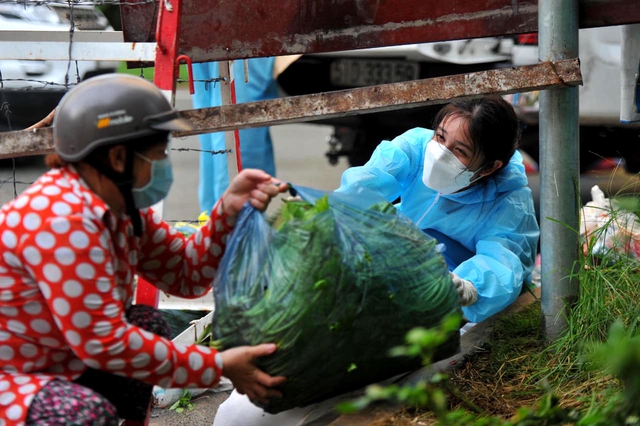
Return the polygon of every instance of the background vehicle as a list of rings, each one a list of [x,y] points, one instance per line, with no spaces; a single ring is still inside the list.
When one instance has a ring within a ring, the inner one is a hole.
[[[628,173],[640,173],[640,124],[625,124],[620,122],[621,59],[621,46],[622,28],[618,26],[579,30],[579,55],[584,83],[579,90],[580,130],[580,150],[581,172],[587,171],[603,158],[619,157],[623,159]],[[517,113],[525,126],[523,130],[522,148],[537,160],[539,133],[537,92],[510,97]],[[514,66],[533,64],[538,62],[538,41],[537,34],[525,34],[516,38],[512,56],[512,62]]]
[[[286,95],[298,95],[400,81],[472,72],[494,68],[533,64],[538,62],[537,34],[525,34],[514,37],[475,39],[420,44],[302,56],[280,76],[279,82]],[[640,126],[620,123],[621,26],[579,30],[580,55],[584,84],[580,89],[580,142],[581,172],[589,170],[596,161],[611,157],[622,158],[629,172],[640,172]],[[347,156],[351,165],[360,165],[367,161],[374,148],[382,139],[390,139],[413,127],[430,127],[433,116],[441,106],[433,106],[336,118],[317,122],[335,126],[334,136],[330,139],[329,160],[334,163],[340,155]],[[523,137],[520,147],[537,161],[539,139],[537,93],[508,95],[523,123]]]
[[[0,104],[4,105],[0,114],[0,131],[17,130],[33,124],[46,116],[57,104],[70,85],[99,74],[114,72],[119,64],[115,62],[81,61],[1,60],[0,65]],[[75,5],[71,8],[65,3],[52,3],[40,4],[32,1],[33,5],[10,3],[0,3],[0,31],[60,31],[69,32],[72,16],[76,31],[89,30],[113,30],[104,14],[95,7]]]
[[[286,69],[278,78],[281,89],[288,95],[300,95],[418,79],[465,73],[510,66],[514,42],[512,38],[483,38],[409,45],[308,55],[304,55]],[[381,140],[392,138],[415,126],[430,127],[433,116],[442,106],[430,106],[386,112],[365,114],[315,121],[319,124],[330,124],[335,126],[335,133],[330,139],[329,161],[335,164],[340,156],[347,156],[351,165],[363,165]]]

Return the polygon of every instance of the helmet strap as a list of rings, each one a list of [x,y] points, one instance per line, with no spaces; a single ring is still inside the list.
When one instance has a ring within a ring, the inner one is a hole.
[[[117,186],[125,201],[125,212],[131,219],[135,236],[142,237],[142,221],[139,210],[135,205],[132,194],[133,182],[133,167],[134,151],[130,146],[126,146],[126,155],[124,172],[118,172],[109,167],[94,157],[89,157],[83,160],[96,169],[97,171],[110,180]]]

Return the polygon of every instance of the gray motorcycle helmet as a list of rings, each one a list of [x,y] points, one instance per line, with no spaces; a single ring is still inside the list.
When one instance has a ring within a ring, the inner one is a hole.
[[[76,162],[82,160],[94,150],[101,146],[131,141],[163,131],[181,131],[194,129],[189,121],[180,117],[178,111],[173,108],[160,89],[143,78],[125,74],[106,74],[83,81],[64,95],[56,109],[53,122],[54,149],[65,162]]]

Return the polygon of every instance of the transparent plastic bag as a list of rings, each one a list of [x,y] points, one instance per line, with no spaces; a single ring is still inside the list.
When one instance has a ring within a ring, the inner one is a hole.
[[[220,349],[264,343],[277,343],[278,351],[258,361],[259,367],[271,375],[285,375],[289,380],[281,387],[284,397],[262,407],[268,412],[274,414],[284,410],[317,402],[420,367],[420,358],[389,357],[388,350],[404,343],[405,334],[415,326],[431,327],[438,325],[445,315],[460,311],[459,300],[443,258],[436,248],[436,241],[426,235],[390,204],[374,195],[363,192],[356,197],[301,187],[294,188],[304,201],[291,200],[283,206],[280,217],[271,226],[262,214],[248,205],[243,208],[218,271],[214,290],[215,304],[213,327],[214,345]],[[459,350],[459,337],[457,333],[441,349],[441,356],[450,356]]]

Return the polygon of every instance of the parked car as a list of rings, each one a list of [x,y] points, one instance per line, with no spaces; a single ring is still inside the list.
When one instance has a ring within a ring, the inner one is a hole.
[[[98,61],[0,60],[0,103],[5,105],[0,113],[0,131],[17,130],[31,125],[45,117],[57,104],[68,88],[78,82],[99,74],[114,72],[118,66],[118,62]],[[92,30],[113,30],[105,16],[94,6],[74,5],[72,10],[67,3],[42,3],[33,1],[18,3],[0,3],[0,31],[60,31],[69,32],[72,15],[75,31]]]

